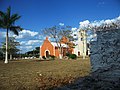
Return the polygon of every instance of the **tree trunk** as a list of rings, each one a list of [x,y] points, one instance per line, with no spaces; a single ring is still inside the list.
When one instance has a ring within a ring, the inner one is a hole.
[[[10,60],[12,60],[12,54],[10,54]]]
[[[62,58],[62,47],[60,47],[59,52],[60,52],[59,57],[61,60]]]
[[[6,37],[6,54],[4,63],[8,63],[8,30],[7,28]]]
[[[60,52],[59,57],[61,60],[62,58],[62,54]]]

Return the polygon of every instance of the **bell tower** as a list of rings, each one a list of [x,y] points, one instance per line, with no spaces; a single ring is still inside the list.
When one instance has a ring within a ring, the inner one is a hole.
[[[78,33],[78,47],[80,51],[80,55],[85,56],[86,56],[87,50],[87,38],[86,31],[81,29],[80,29]]]

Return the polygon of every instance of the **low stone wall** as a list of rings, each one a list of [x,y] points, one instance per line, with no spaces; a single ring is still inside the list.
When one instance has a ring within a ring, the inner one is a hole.
[[[90,57],[92,69],[93,73],[94,72],[98,70],[106,70],[110,71],[107,69],[114,70],[112,71],[118,70],[117,73],[118,71],[120,75],[120,30],[117,29],[115,30],[99,31],[95,32],[97,33],[97,41],[91,42],[91,49],[90,47],[91,53]]]

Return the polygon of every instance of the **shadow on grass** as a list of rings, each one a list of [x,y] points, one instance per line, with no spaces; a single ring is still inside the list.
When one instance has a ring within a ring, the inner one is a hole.
[[[64,85],[63,87],[51,88],[51,90],[120,90],[120,76],[119,78],[115,77],[114,78],[108,77],[106,77],[102,76],[102,78],[99,74],[98,76],[99,73],[93,73],[89,76],[84,77],[80,78],[77,78],[73,83]]]

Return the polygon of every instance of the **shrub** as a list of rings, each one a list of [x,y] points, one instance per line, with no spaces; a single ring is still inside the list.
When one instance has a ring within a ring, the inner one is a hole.
[[[38,53],[37,55],[35,55],[36,58],[40,58],[39,57]]]
[[[66,57],[67,55],[69,58],[70,53],[66,53]]]
[[[0,60],[3,60],[5,58],[2,52],[0,52]]]
[[[54,61],[55,57],[54,55],[50,55],[51,59],[53,59]]]
[[[74,59],[78,58],[77,57],[77,55],[75,54],[71,54],[70,53],[69,58]]]
[[[46,59],[46,57],[44,56],[41,57],[44,59]]]

